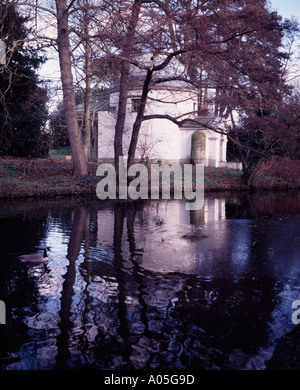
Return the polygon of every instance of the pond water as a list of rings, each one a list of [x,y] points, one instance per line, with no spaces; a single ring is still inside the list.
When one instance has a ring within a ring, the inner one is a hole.
[[[295,327],[292,321],[292,302],[300,298],[300,228],[300,193],[270,193],[266,194],[229,194],[207,195],[200,211],[186,211],[184,201],[106,202],[93,199],[20,200],[0,202],[0,298],[6,305],[6,325],[0,325],[0,368],[5,370],[76,369],[239,369],[264,369],[279,339]],[[48,264],[26,264],[17,259],[19,255],[35,252],[46,245],[51,247]]]

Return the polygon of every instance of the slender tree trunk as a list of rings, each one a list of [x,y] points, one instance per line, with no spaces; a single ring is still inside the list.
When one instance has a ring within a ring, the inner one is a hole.
[[[138,110],[137,116],[133,126],[132,134],[131,139],[128,156],[128,166],[130,166],[134,163],[135,155],[138,139],[138,137],[141,125],[144,118],[145,109],[152,79],[153,73],[154,71],[158,71],[166,68],[172,59],[174,57],[180,54],[184,53],[184,50],[180,50],[172,53],[168,55],[166,59],[160,64],[156,66],[154,64],[154,58],[151,66],[148,70],[144,81],[141,99]]]
[[[130,64],[126,61],[123,61],[121,65],[120,89],[119,94],[119,99],[118,112],[115,130],[114,148],[115,158],[115,164],[117,175],[119,171],[119,157],[123,156],[123,136],[126,114],[127,101],[128,89],[128,80]]]
[[[74,170],[74,174],[84,178],[88,173],[87,162],[84,154],[81,136],[76,113],[76,106],[73,82],[71,59],[68,25],[67,0],[56,0],[57,18],[58,47],[60,68],[64,102],[65,116],[69,137],[71,147]]]
[[[123,156],[123,135],[126,116],[127,101],[128,93],[128,79],[129,75],[130,65],[129,61],[123,60],[121,64],[120,90],[119,93],[119,102],[117,120],[115,130],[114,148],[115,156],[115,164],[117,175],[118,178],[119,166],[119,157]],[[122,54],[124,58],[129,58],[131,54],[132,48],[134,41],[134,37],[136,28],[139,18],[142,0],[135,0],[133,6],[130,19]]]
[[[91,67],[90,65],[89,50],[87,54],[86,52],[86,91],[85,95],[84,114],[83,138],[83,148],[86,159],[88,162],[91,139],[91,103],[92,99],[91,78]],[[85,49],[88,50],[90,49]]]
[[[128,157],[128,167],[129,167],[133,164],[134,164],[136,149],[137,146],[139,133],[143,119],[144,114],[148,95],[153,72],[153,69],[149,69],[151,70],[148,70],[146,78],[144,84],[140,103],[136,119],[134,123],[132,133],[131,140],[129,148]]]
[[[84,26],[84,44],[85,66],[86,70],[85,71],[86,75],[85,76],[86,81],[85,94],[84,113],[83,136],[83,148],[86,159],[88,161],[90,156],[89,152],[91,149],[91,113],[92,91],[91,85],[92,83],[92,78],[91,55],[91,50],[89,36],[89,29],[90,25],[89,14],[89,2],[90,1],[86,0],[84,5],[85,7],[83,26]]]

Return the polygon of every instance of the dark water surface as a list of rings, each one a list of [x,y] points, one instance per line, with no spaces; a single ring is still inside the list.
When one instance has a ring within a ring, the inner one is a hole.
[[[279,339],[295,327],[292,321],[292,301],[300,299],[300,193],[269,193],[271,194],[211,195],[206,197],[203,209],[199,211],[185,211],[185,201],[156,201],[141,203],[107,203],[99,200],[77,199],[0,201],[0,300],[5,301],[7,312],[7,326],[0,325],[0,368],[11,370],[77,368],[113,369],[264,369]],[[48,265],[32,265],[20,262],[18,256],[36,251],[45,246],[51,246]]]

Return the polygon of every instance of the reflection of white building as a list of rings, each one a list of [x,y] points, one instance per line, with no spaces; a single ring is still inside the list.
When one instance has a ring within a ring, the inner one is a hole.
[[[201,103],[199,96],[199,90],[184,81],[160,81],[167,75],[160,72],[156,72],[151,85],[146,107],[145,116],[152,115],[162,115],[186,121],[179,126],[170,120],[163,118],[156,118],[143,121],[140,132],[136,155],[136,160],[147,159],[157,161],[191,163],[202,163],[206,166],[226,166],[227,136],[227,127],[224,121],[214,115],[214,106],[207,103],[209,91],[206,91],[206,100]],[[119,95],[119,87],[117,82],[110,92],[108,104],[100,106],[97,115],[98,126],[96,127],[95,158],[100,161],[108,161],[114,159],[114,135]],[[124,154],[127,155],[133,124],[136,117],[146,72],[133,66],[130,74],[124,137]],[[167,68],[169,73],[171,68],[172,75],[183,75],[181,67],[174,59],[173,66]],[[200,112],[206,112],[199,117]],[[220,130],[216,132],[210,128]]]
[[[225,219],[225,199],[217,199],[205,198],[203,209],[194,211],[187,211],[183,201],[151,201],[144,207],[142,214],[138,214],[135,221],[135,245],[139,250],[139,260],[142,267],[155,272],[177,272],[191,274],[199,272],[200,259],[204,258],[209,263],[214,251],[223,250],[228,244],[228,226]],[[98,234],[97,241],[104,250],[106,246],[111,247],[112,239],[114,235],[114,212],[106,210],[98,212]],[[127,238],[126,228],[123,233],[122,246],[122,256],[125,260],[130,256]]]
[[[225,199],[208,199],[206,198],[202,209],[194,211],[187,212],[183,202],[161,202],[158,209],[150,208],[149,213],[153,222],[147,233],[145,240],[142,267],[149,270],[159,272],[177,272],[189,274],[194,274],[199,272],[199,253],[203,254],[206,259],[210,253],[210,249],[225,246],[227,238],[227,232],[226,223],[224,223],[225,215]],[[218,239],[216,240],[215,230],[218,232]]]

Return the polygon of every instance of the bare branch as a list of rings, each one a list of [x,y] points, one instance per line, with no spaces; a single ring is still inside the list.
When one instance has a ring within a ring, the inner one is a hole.
[[[74,3],[75,3],[76,0],[72,0],[66,10],[67,13],[69,13],[69,11]]]
[[[207,123],[200,123],[195,119],[188,118],[181,120],[177,120],[182,116],[178,117],[174,117],[170,115],[166,114],[153,114],[151,115],[147,115],[143,117],[143,121],[155,119],[165,119],[170,121],[177,125],[177,126],[182,127],[184,124],[189,123],[195,124],[199,126],[203,127],[207,129],[223,135],[227,135],[228,133],[227,131],[219,127],[215,127],[210,125],[208,120]]]
[[[42,10],[51,14],[56,18],[57,18],[57,14],[55,12],[48,8],[41,6],[37,4],[30,3],[24,2],[14,1],[12,2],[6,3],[5,6],[27,6]]]

